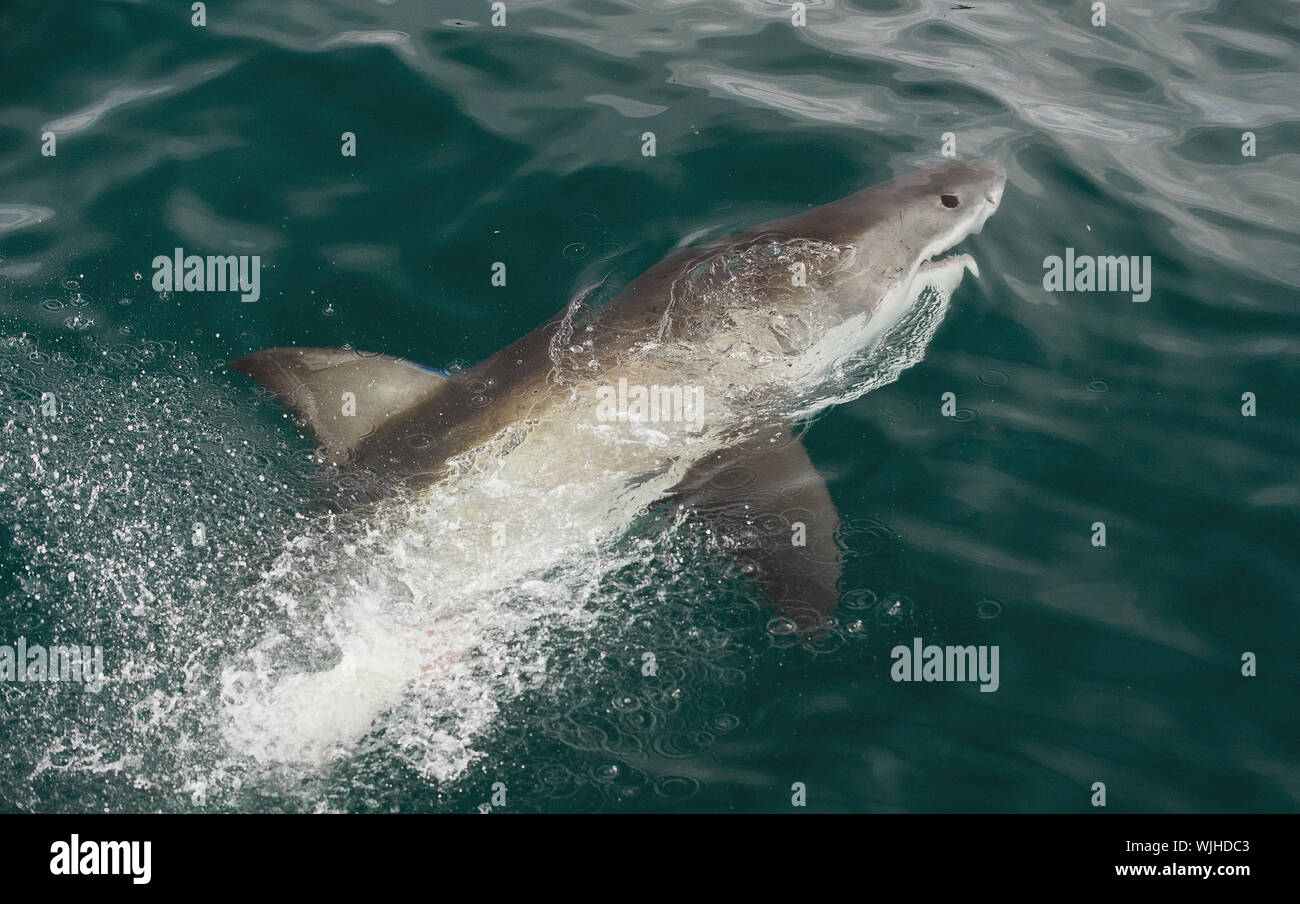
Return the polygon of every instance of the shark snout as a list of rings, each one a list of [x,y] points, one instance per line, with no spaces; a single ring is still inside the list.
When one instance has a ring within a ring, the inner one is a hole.
[[[967,196],[981,201],[969,213],[970,218],[965,226],[964,233],[969,234],[978,233],[982,228],[984,223],[1000,206],[1006,183],[1006,173],[1002,166],[992,161],[973,161],[962,165],[953,173],[955,182],[964,185]]]
[[[1006,182],[1006,174],[1000,165],[990,163],[989,165],[992,171],[990,184],[987,186],[984,197],[991,207],[995,209],[1000,205]]]
[[[998,207],[1002,198],[1006,181],[1006,172],[1000,164],[987,160],[982,160],[953,165],[953,181],[964,182],[976,189],[975,196],[980,197],[993,208]]]

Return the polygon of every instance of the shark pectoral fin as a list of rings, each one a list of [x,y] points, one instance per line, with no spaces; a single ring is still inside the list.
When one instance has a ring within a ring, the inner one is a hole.
[[[431,397],[449,383],[448,378],[412,362],[389,356],[348,350],[311,348],[273,348],[247,355],[229,363],[232,369],[249,376],[271,391],[305,425],[336,462],[346,459],[347,455],[388,421]]]
[[[672,499],[707,518],[723,547],[754,567],[760,585],[784,616],[795,621],[802,628],[812,628],[818,620],[833,613],[838,600],[838,584],[842,569],[842,553],[835,539],[840,519],[824,480],[814,467],[801,441],[787,432],[774,443],[761,439],[717,453],[701,462],[673,489]]]

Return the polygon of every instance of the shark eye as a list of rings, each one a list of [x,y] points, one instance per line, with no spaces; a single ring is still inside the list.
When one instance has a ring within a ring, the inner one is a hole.
[[[943,205],[948,208],[955,208],[959,206],[959,200],[956,195],[948,194],[942,194],[940,200]]]

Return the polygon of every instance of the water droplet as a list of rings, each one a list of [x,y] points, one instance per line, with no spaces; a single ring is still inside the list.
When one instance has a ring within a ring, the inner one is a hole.
[[[851,611],[856,610],[861,611],[870,609],[877,605],[878,597],[876,593],[868,589],[850,590],[841,597],[840,607]]]
[[[734,730],[740,726],[741,722],[740,717],[730,713],[723,712],[716,715],[713,719],[713,725],[718,731],[727,732]]]
[[[635,697],[628,695],[624,695],[616,698],[612,701],[613,708],[623,713],[634,712],[641,708],[641,702]]]
[[[44,620],[40,615],[34,612],[24,612],[14,620],[14,627],[21,632],[28,632],[34,630],[42,624]]]
[[[909,399],[903,398],[897,398],[883,400],[879,407],[881,412],[892,418],[910,418],[917,414],[919,409],[916,403]]]
[[[889,626],[905,623],[915,612],[916,606],[909,598],[900,596],[884,599],[877,607],[874,613],[875,621],[879,624]]]
[[[797,625],[793,620],[783,617],[776,617],[768,621],[766,628],[769,634],[777,636],[787,636],[796,633],[798,629]]]
[[[699,782],[693,778],[684,776],[666,776],[656,780],[654,786],[654,794],[662,799],[673,801],[683,801],[694,795],[699,789]]]

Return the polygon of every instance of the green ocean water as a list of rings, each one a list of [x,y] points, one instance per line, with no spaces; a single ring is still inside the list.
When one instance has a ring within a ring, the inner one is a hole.
[[[118,2],[0,5],[0,644],[101,644],[106,685],[0,682],[0,807],[7,811],[790,811],[798,782],[811,812],[1094,812],[1094,782],[1105,783],[1107,811],[1292,812],[1300,807],[1297,630],[1300,453],[1300,9],[1286,2],[1111,4],[1103,27],[1085,2],[808,2],[806,27],[792,26],[790,4],[758,0],[510,2],[500,28],[487,2],[210,3],[201,28],[185,3]],[[842,515],[846,570],[836,625],[813,638],[786,635],[732,564],[657,511],[591,559],[537,563],[531,580],[473,595],[444,571],[447,547],[332,527],[310,513],[317,480],[310,446],[276,406],[224,363],[260,348],[295,345],[377,350],[456,372],[534,329],[591,286],[598,304],[679,244],[725,235],[942,160],[946,132],[961,159],[994,158],[1009,174],[1000,211],[962,247],[977,259],[920,364],[811,424],[804,440]],[[892,682],[890,649],[913,640],[999,647],[1000,685]],[[261,298],[152,290],[153,258],[185,252],[261,256]],[[1044,291],[1044,258],[1077,254],[1150,256],[1152,295]],[[426,611],[454,666],[389,671]],[[357,662],[378,714],[325,677]],[[508,285],[491,285],[493,262],[508,263]],[[355,134],[356,157],[340,154],[343,132]]]

